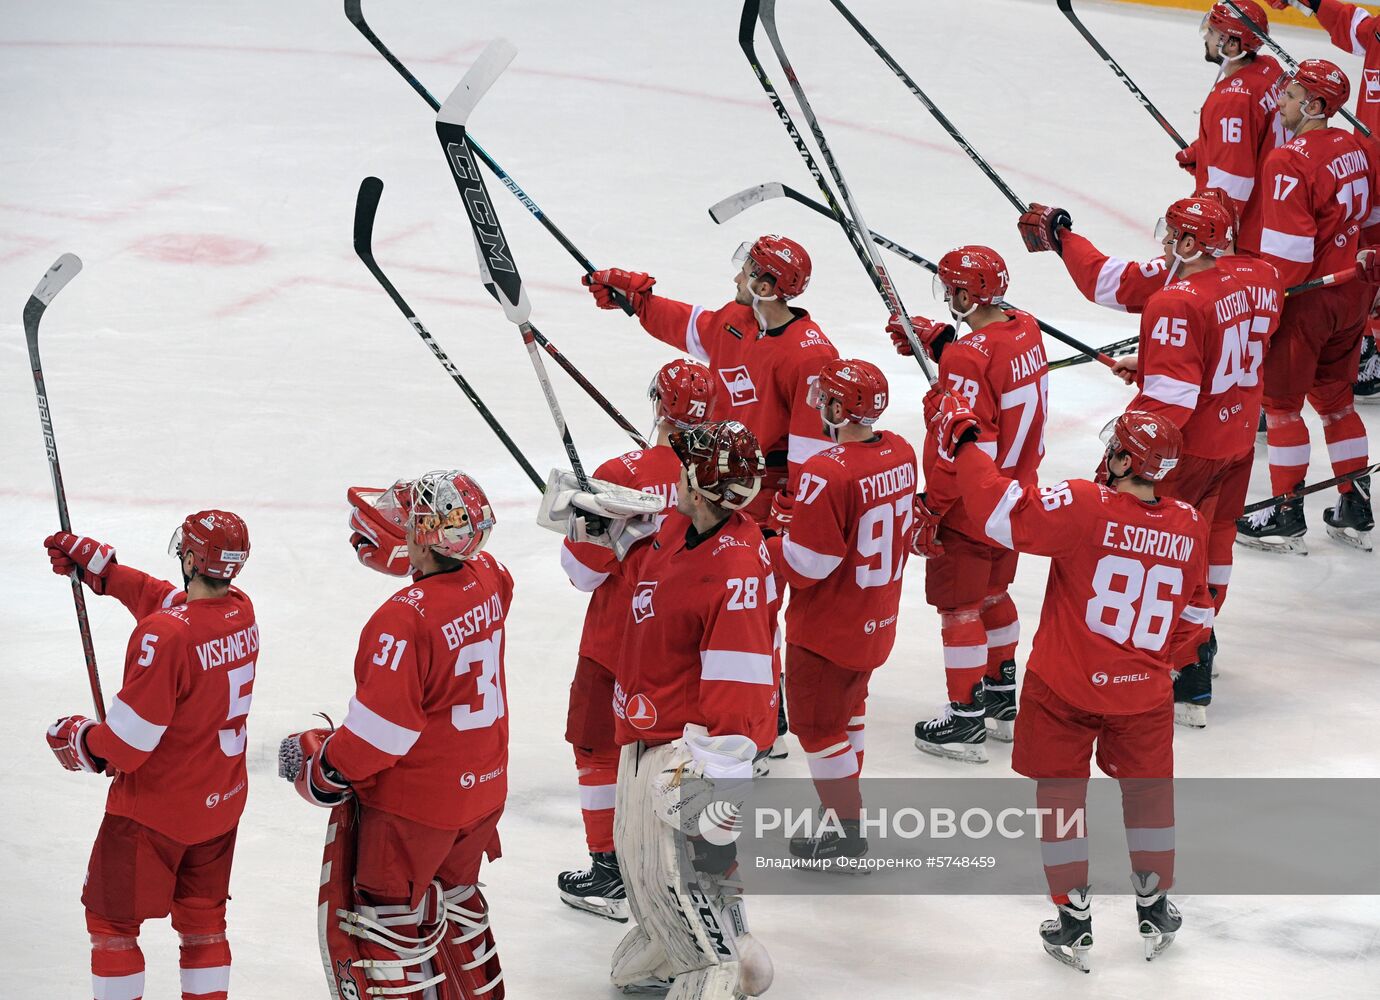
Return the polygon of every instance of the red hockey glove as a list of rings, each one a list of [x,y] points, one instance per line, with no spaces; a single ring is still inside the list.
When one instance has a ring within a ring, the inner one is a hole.
[[[1370,247],[1359,251],[1356,258],[1356,277],[1365,283],[1375,285],[1380,283],[1380,249]]]
[[[581,281],[591,292],[600,309],[617,309],[622,308],[612,295],[614,291],[621,293],[629,300],[636,314],[640,316],[656,279],[643,272],[631,272],[615,268],[597,271],[584,275]]]
[[[82,579],[96,594],[104,594],[106,589],[106,577],[111,566],[117,563],[115,548],[88,537],[76,536],[67,532],[58,532],[44,539],[54,574],[67,576],[75,569],[79,571]]]
[[[941,516],[932,512],[927,505],[925,494],[919,493],[913,497],[913,519],[909,536],[910,551],[916,555],[927,558],[943,555],[944,549],[937,537]]]
[[[1194,143],[1175,154],[1175,159],[1178,165],[1187,172],[1191,174],[1196,174],[1196,143]]]
[[[910,319],[912,329],[931,358],[937,363],[944,347],[955,338],[955,329],[952,324],[929,320],[922,316],[915,316]],[[892,315],[886,329],[898,354],[905,356],[913,356],[913,350],[898,316]]]
[[[92,773],[107,772],[107,762],[92,755],[85,745],[86,732],[97,724],[81,714],[61,718],[48,728],[46,736],[48,744],[62,766],[69,771],[84,771]]]
[[[935,436],[940,457],[951,461],[956,457],[958,449],[963,445],[978,439],[980,432],[980,422],[974,413],[960,397],[945,392],[938,400],[937,412],[930,425]]]
[[[349,524],[351,530],[350,543],[362,565],[387,575],[408,576],[412,571],[406,546],[405,529],[375,507],[375,501],[384,491],[380,489],[361,487],[350,487],[346,495],[351,509]]]
[[[766,529],[781,534],[788,530],[793,517],[794,498],[787,490],[781,489],[774,493]]]
[[[1062,255],[1061,236],[1060,229],[1071,229],[1071,219],[1068,212],[1061,208],[1031,203],[1018,220],[1018,230],[1029,253],[1052,250]]]
[[[1265,0],[1270,6],[1277,10],[1284,11],[1292,7],[1298,10],[1306,16],[1311,16],[1315,14],[1320,6],[1321,0]]]
[[[334,730],[325,727],[291,734],[280,742],[279,755],[279,776],[294,783],[295,790],[309,803],[329,809],[354,795],[348,781],[331,767],[326,759],[325,749]]]

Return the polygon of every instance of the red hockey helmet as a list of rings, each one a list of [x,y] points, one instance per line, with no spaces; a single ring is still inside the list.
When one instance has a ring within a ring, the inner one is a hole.
[[[1125,454],[1130,458],[1129,474],[1154,482],[1159,481],[1178,464],[1183,442],[1181,431],[1173,422],[1161,416],[1138,410],[1129,410],[1117,418],[1111,426],[1104,458],[1104,470],[1110,480],[1110,462],[1116,455]]]
[[[752,263],[750,274],[753,278],[768,276],[773,277],[776,296],[783,300],[794,298],[805,291],[810,279],[812,266],[809,255],[799,243],[779,235],[769,234],[760,237],[752,243],[743,242],[733,256],[734,263],[740,266],[749,259]]]
[[[1000,301],[1008,289],[1009,281],[1006,262],[994,249],[979,245],[967,245],[951,250],[940,259],[932,284],[936,298],[950,300],[957,289],[966,289],[977,304],[990,305]]]
[[[888,382],[881,370],[871,362],[855,359],[830,359],[823,367],[818,377],[811,383],[807,400],[809,405],[822,411],[827,402],[835,400],[841,403],[846,420],[870,427],[875,423],[888,404]]]
[[[1235,238],[1233,222],[1235,213],[1214,197],[1193,196],[1173,202],[1156,226],[1156,239],[1162,242],[1170,234],[1193,235],[1206,252],[1213,256],[1220,256],[1230,248]]]
[[[1209,199],[1217,202],[1227,209],[1231,219],[1233,232],[1239,234],[1240,230],[1240,219],[1236,204],[1222,188],[1216,187],[1209,187],[1193,193],[1192,197]]]
[[[759,492],[765,468],[765,460],[755,435],[738,421],[716,421],[673,432],[670,436],[670,444],[686,471],[690,486],[720,506],[735,511],[749,505]]]
[[[1292,83],[1297,83],[1305,90],[1310,100],[1316,98],[1322,102],[1323,108],[1320,115],[1304,115],[1308,118],[1329,118],[1344,106],[1350,95],[1350,83],[1344,72],[1335,64],[1325,59],[1305,59],[1297,64],[1293,72],[1284,74],[1278,85],[1281,92]]]
[[[192,552],[195,571],[204,576],[219,580],[229,580],[236,576],[248,558],[250,545],[247,527],[243,519],[234,513],[218,510],[205,510],[187,516],[182,524],[174,533],[169,545],[169,553],[181,558],[184,552]]]
[[[1234,38],[1239,42],[1244,52],[1256,52],[1263,43],[1262,37],[1253,29],[1225,2],[1215,2],[1204,17],[1203,25],[1219,32],[1227,38]],[[1265,10],[1254,0],[1234,0],[1237,6],[1259,27],[1268,32],[1268,20]]]
[[[708,368],[695,361],[684,359],[668,363],[660,368],[649,385],[648,396],[653,401],[656,420],[666,420],[679,429],[685,429],[705,421],[714,392],[713,378]]]
[[[482,550],[496,521],[487,496],[475,480],[460,470],[440,470],[427,473],[415,480],[399,480],[378,500],[377,509],[400,526],[411,528],[416,542],[445,557],[460,560],[471,558]]]

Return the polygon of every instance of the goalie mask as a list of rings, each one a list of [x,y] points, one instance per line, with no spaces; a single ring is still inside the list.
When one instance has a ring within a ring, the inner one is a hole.
[[[765,468],[764,456],[754,434],[738,421],[716,421],[673,433],[670,437],[670,445],[685,469],[690,487],[720,507],[730,510],[738,510],[750,504],[759,492]]]
[[[378,499],[377,510],[398,525],[412,530],[416,543],[442,556],[459,560],[471,558],[482,550],[496,521],[490,503],[482,488],[469,476],[460,470],[441,470],[427,473],[415,480],[399,480]]]

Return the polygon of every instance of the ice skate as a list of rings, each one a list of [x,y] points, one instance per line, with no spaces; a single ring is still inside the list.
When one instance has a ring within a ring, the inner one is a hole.
[[[984,763],[989,761],[985,746],[987,732],[985,724],[985,709],[983,681],[974,684],[971,703],[949,702],[936,718],[915,724],[915,744],[918,749],[933,755],[973,763]]]
[[[1211,667],[1201,660],[1186,666],[1175,674],[1173,687],[1175,704],[1175,723],[1190,728],[1205,728],[1207,724],[1206,709],[1212,701]]]
[[[1017,712],[1016,693],[1016,665],[1014,661],[1006,661],[1001,664],[1001,676],[999,680],[988,677],[984,678],[985,722],[990,723],[989,734],[995,740],[1008,743],[1014,741],[1014,724]]]
[[[629,916],[624,883],[616,854],[611,852],[592,852],[590,868],[584,870],[566,871],[558,874],[557,883],[561,899],[569,906],[621,923],[628,922]]]
[[[1292,553],[1306,555],[1307,547],[1304,539],[1307,529],[1301,498],[1263,509],[1237,519],[1236,542],[1244,546],[1278,554]]]
[[[821,864],[819,870],[824,871],[855,874],[865,873],[868,869],[859,867],[858,861],[867,855],[869,848],[866,838],[861,834],[859,820],[840,820],[836,827],[832,825],[822,830],[815,836],[792,838],[789,846],[792,857],[813,861],[830,862],[827,866]]]
[[[1358,374],[1353,389],[1354,400],[1358,403],[1380,403],[1380,351],[1378,351],[1374,337],[1367,335],[1362,340]]]
[[[1345,544],[1364,551],[1372,551],[1373,547],[1370,537],[1374,524],[1370,495],[1370,478],[1366,476],[1355,480],[1351,491],[1339,494],[1336,504],[1324,511],[1324,519],[1329,536]]]
[[[1136,872],[1131,876],[1136,895],[1138,925],[1143,941],[1146,961],[1152,961],[1168,949],[1182,924],[1182,918],[1177,908],[1164,891],[1158,889],[1159,876],[1152,872],[1146,873]]]
[[[1042,922],[1039,931],[1046,952],[1060,962],[1085,973],[1091,972],[1089,952],[1093,942],[1090,911],[1090,887],[1083,887],[1068,892],[1068,904],[1058,904],[1058,914],[1056,918]]]

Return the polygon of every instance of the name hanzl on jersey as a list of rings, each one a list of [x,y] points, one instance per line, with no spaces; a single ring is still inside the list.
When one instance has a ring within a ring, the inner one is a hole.
[[[259,647],[259,632],[257,624],[223,637],[205,642],[195,647],[202,670],[213,669],[226,663],[241,660],[257,651]]]
[[[459,648],[465,638],[486,630],[503,619],[504,611],[500,594],[493,594],[482,603],[442,626],[442,633],[446,640],[448,648],[453,651]]]

